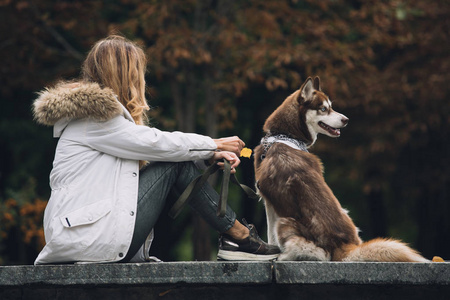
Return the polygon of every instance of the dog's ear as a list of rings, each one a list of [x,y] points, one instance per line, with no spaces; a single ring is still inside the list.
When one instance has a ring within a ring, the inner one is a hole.
[[[312,99],[313,91],[315,90],[313,85],[313,81],[311,77],[308,77],[306,81],[303,84],[300,89],[300,94],[297,100],[299,103],[300,104],[311,100]]]
[[[314,79],[314,85],[313,85],[316,90],[321,91],[320,84],[320,79],[317,75]]]

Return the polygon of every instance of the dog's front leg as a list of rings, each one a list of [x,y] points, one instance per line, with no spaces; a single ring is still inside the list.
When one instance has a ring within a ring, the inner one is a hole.
[[[276,226],[278,218],[279,218],[272,206],[268,201],[264,200],[266,212],[267,228],[268,243],[272,245],[276,245],[279,246],[279,245]]]

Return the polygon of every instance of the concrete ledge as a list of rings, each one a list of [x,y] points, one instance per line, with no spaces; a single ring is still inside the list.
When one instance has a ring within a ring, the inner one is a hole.
[[[170,262],[166,263],[106,264],[49,265],[41,266],[20,266],[0,267],[0,287],[15,286],[47,286],[56,285],[65,286],[88,285],[136,285],[159,284],[264,284],[272,283],[272,264],[268,262],[255,263],[243,262],[222,263],[218,262]]]
[[[332,262],[275,262],[275,274],[276,282],[280,284],[314,284],[367,285],[450,285],[450,263],[354,263]]]
[[[115,264],[52,265],[44,266],[12,266],[0,267],[0,299],[161,299],[278,299],[431,299],[450,299],[450,263],[347,263],[313,262],[173,262],[169,263]]]

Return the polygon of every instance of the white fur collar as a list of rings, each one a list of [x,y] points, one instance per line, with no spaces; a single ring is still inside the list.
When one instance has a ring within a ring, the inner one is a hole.
[[[39,97],[35,101],[33,105],[34,116],[37,122],[46,125],[54,125],[59,121],[75,119],[89,118],[100,121],[105,121],[111,119],[116,116],[122,114],[126,111],[112,90],[108,88],[102,88],[96,83],[74,82],[63,82],[52,88],[48,88],[39,93]]]

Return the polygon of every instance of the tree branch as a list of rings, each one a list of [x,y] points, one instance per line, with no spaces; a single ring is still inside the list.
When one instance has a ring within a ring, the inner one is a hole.
[[[29,6],[35,15],[37,19],[41,22],[43,26],[52,37],[72,56],[76,59],[83,62],[84,56],[71,45],[70,45],[64,37],[56,31],[53,27],[49,25],[47,21],[42,18],[39,10],[35,4],[32,1],[28,1],[29,5]]]

